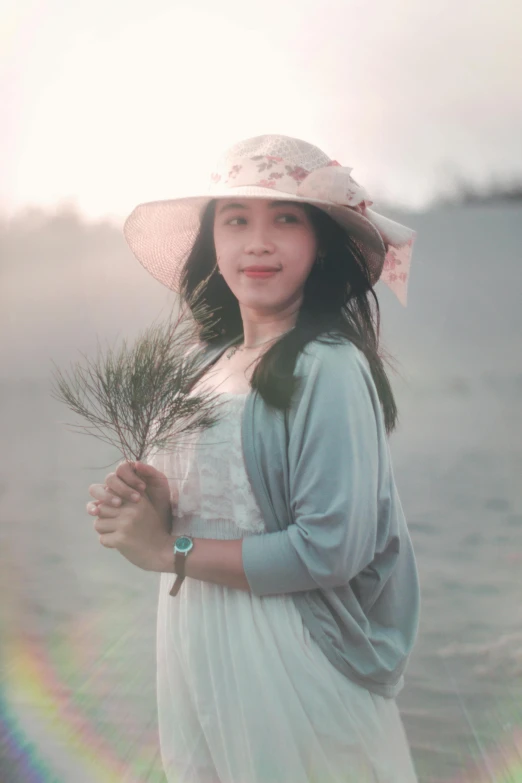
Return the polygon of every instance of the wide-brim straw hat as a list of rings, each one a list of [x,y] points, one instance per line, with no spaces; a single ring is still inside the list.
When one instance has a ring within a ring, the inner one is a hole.
[[[226,152],[211,176],[209,185],[205,193],[178,198],[142,203],[135,208],[125,222],[123,232],[132,252],[150,274],[174,291],[179,292],[182,268],[199,232],[204,211],[212,199],[227,198],[284,200],[314,205],[325,212],[342,227],[363,253],[369,268],[372,285],[381,280],[387,284],[403,305],[407,305],[407,291],[414,231],[371,210],[372,202],[366,192],[351,176],[352,169],[341,165],[316,147],[302,140],[280,135],[263,135],[237,143]]]

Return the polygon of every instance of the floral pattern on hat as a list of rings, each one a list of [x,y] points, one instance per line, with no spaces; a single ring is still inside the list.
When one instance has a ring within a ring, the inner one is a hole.
[[[254,161],[260,161],[257,164],[257,169],[259,173],[266,171],[273,168],[277,164],[281,163],[283,159],[277,156],[273,156],[265,155],[267,156],[257,155],[259,156],[254,156],[250,159]]]
[[[413,237],[399,247],[388,246],[380,279],[390,288],[404,306],[407,306],[407,291],[413,243]]]
[[[239,173],[242,167],[238,164],[234,164],[231,168],[228,174],[228,178],[229,180],[235,178]]]
[[[300,165],[288,165],[280,156],[257,155],[250,158],[239,159],[235,162],[229,162],[226,173],[214,172],[211,177],[211,185],[252,186],[275,188],[289,194],[311,199],[323,201],[354,208],[368,207],[373,203],[366,192],[351,176],[351,168],[343,167],[336,161],[332,161],[326,166],[310,171]],[[266,176],[259,177],[259,173]]]
[[[300,183],[306,179],[309,174],[307,170],[301,167],[297,166],[292,167],[287,165],[286,169],[288,176],[292,177],[295,181]]]
[[[373,203],[366,192],[351,176],[352,168],[337,166],[320,167],[309,174],[298,189],[298,194],[306,198],[312,198],[354,208],[359,207],[363,208],[369,206]]]

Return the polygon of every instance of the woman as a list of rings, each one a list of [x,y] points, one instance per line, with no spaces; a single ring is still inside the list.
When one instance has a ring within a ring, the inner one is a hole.
[[[115,547],[137,566],[161,572],[157,633],[157,697],[162,758],[168,780],[195,783],[337,783],[376,781],[408,783],[417,780],[395,698],[404,685],[404,672],[417,634],[420,600],[415,557],[394,480],[387,437],[396,424],[397,410],[378,350],[378,330],[370,304],[375,283],[384,278],[404,304],[413,232],[369,210],[371,203],[347,170],[308,143],[282,136],[262,136],[239,143],[226,154],[205,196],[139,205],[126,222],[124,233],[135,255],[156,278],[187,298],[206,277],[205,299],[218,318],[212,329],[202,323],[200,338],[208,353],[206,369],[195,385],[220,390],[227,411],[217,425],[171,453],[156,454],[151,465],[125,463],[89,491],[96,502],[87,504],[103,546]]]

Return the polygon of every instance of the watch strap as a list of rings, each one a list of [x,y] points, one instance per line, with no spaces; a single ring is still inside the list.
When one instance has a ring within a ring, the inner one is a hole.
[[[171,589],[169,594],[174,597],[178,594],[180,588],[185,578],[185,567],[188,554],[184,554],[180,552],[175,552],[174,557],[174,571],[176,574],[176,578]]]
[[[178,574],[174,582],[169,594],[174,597],[178,594],[180,588],[182,583],[183,582],[185,577]]]

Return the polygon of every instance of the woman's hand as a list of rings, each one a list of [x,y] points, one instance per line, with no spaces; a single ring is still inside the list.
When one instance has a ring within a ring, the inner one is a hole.
[[[101,544],[109,548],[116,548],[132,563],[146,570],[162,571],[162,561],[160,556],[170,544],[172,524],[172,493],[167,477],[155,468],[144,463],[133,463],[126,461],[119,465],[115,472],[108,474],[104,484],[91,484],[88,492],[95,500],[86,504],[87,512],[97,518],[93,526],[99,534]]]
[[[177,497],[173,499],[170,485],[166,476],[151,466],[141,462],[133,463],[126,461],[119,465],[115,472],[108,474],[104,484],[92,484],[89,488],[89,493],[96,501],[87,503],[87,512],[94,516],[98,516],[98,508],[100,501],[115,508],[121,507],[122,501],[137,503],[145,492],[158,514],[171,514],[172,502],[177,503]]]
[[[105,547],[117,549],[123,556],[136,566],[148,571],[164,571],[165,555],[172,547],[171,524],[171,515],[159,512],[145,494],[138,502],[120,501],[120,508],[101,501],[97,505],[97,517],[94,523],[94,528],[99,534],[100,543]],[[93,513],[90,508],[89,513]]]

